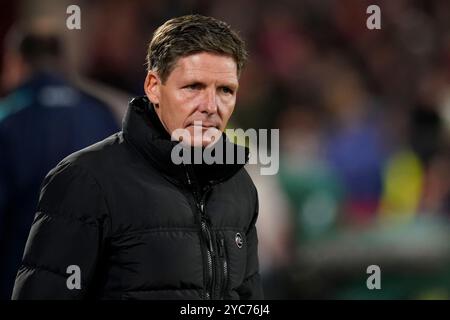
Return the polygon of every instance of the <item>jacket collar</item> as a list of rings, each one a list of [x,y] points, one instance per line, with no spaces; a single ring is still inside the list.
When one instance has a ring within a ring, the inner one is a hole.
[[[171,158],[172,149],[180,142],[172,141],[170,136],[163,126],[151,103],[146,96],[140,96],[132,99],[129,104],[127,112],[123,121],[123,133],[125,140],[132,144],[144,157],[153,166],[158,170],[163,172],[167,176],[183,184],[188,184],[188,180],[185,171],[194,172],[194,177],[201,185],[218,183],[227,180],[239,171],[245,164],[237,163],[236,156],[240,152],[244,151],[245,155],[245,162],[248,162],[249,152],[248,148],[237,145],[231,142],[223,132],[221,138],[217,143],[224,143],[223,149],[225,153],[230,147],[234,148],[235,160],[233,164],[198,164],[192,165],[174,164]]]

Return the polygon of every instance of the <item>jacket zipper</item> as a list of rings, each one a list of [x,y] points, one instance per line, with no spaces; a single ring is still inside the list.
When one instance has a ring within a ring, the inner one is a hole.
[[[185,168],[186,175],[188,184],[193,192],[193,193],[197,208],[200,214],[200,220],[201,232],[204,242],[206,242],[206,255],[208,275],[206,283],[207,289],[205,295],[205,299],[209,300],[213,298],[214,278],[214,274],[213,266],[215,262],[215,253],[208,218],[205,211],[205,199],[208,192],[209,192],[209,188],[203,192],[203,194],[200,199],[195,185],[194,187],[187,168]]]
[[[222,273],[222,280],[220,285],[218,285],[219,295],[219,299],[224,299],[224,295],[226,291],[227,284],[228,278],[228,264],[227,259],[225,242],[224,238],[221,237],[218,242],[218,253],[220,258],[220,262],[221,264],[220,269]]]
[[[213,297],[213,293],[212,289],[214,284],[214,277],[213,266],[215,262],[215,253],[210,229],[207,217],[204,208],[203,198],[200,203],[201,221],[201,225],[202,233],[206,241],[207,245],[207,258],[208,276],[206,298],[211,300]]]

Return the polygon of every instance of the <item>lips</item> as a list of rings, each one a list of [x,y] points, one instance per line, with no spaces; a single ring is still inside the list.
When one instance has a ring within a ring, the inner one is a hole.
[[[197,121],[195,121],[188,123],[187,127],[194,126],[195,126],[198,124],[193,122],[201,122],[201,127],[208,128],[217,128],[218,130],[219,125],[215,123],[201,121],[199,120]]]

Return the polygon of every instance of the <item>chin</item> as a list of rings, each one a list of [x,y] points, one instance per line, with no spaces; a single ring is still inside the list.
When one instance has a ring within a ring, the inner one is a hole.
[[[186,139],[186,142],[189,146],[200,147],[202,146],[205,147],[212,145],[221,138],[222,131],[215,127],[204,127],[199,130],[197,127],[195,131],[193,126],[190,126],[185,129],[189,132],[189,138],[191,139]]]
[[[208,139],[206,141],[205,139],[201,140],[194,140],[194,139],[190,142],[190,146],[197,147],[207,147],[213,144],[214,143],[213,141]]]

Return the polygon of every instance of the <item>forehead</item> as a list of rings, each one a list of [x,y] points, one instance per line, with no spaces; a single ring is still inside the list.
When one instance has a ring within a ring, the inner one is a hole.
[[[202,52],[179,58],[172,71],[168,79],[172,78],[175,80],[201,80],[206,81],[210,80],[214,81],[225,81],[232,82],[236,84],[238,83],[237,70],[237,66],[235,61],[232,57],[224,55],[220,55],[206,52]]]

